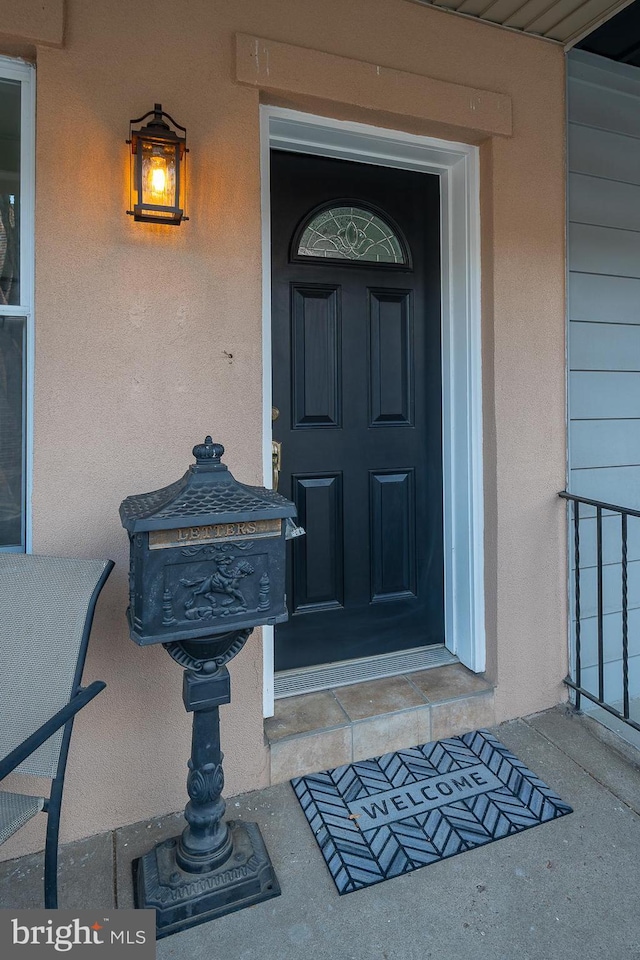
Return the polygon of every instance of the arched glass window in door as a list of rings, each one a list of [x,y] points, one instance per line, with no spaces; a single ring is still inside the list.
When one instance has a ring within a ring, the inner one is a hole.
[[[410,265],[405,243],[400,239],[399,232],[379,213],[367,208],[338,202],[335,206],[327,206],[313,212],[297,234],[299,238],[294,245],[295,258],[320,258],[402,265]]]

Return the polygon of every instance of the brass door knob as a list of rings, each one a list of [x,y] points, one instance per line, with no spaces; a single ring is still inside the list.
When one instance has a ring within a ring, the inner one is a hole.
[[[277,491],[278,487],[280,470],[281,470],[281,459],[282,443],[272,439],[272,488]]]

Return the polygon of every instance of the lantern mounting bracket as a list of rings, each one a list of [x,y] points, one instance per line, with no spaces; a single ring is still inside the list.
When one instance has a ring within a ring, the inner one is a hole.
[[[154,109],[149,111],[139,118],[130,119],[130,127],[134,124],[141,123],[149,117],[153,115],[157,123],[163,123],[161,117],[166,117],[176,129],[181,130],[186,136],[186,128],[175,121],[172,116],[165,111],[162,110],[162,104],[155,104]]]

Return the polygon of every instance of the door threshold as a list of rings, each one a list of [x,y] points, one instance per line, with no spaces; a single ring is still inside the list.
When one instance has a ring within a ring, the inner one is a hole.
[[[278,699],[351,684],[373,679],[388,677],[450,664],[458,663],[459,659],[442,644],[437,644],[393,653],[277,672],[274,681],[274,698]]]

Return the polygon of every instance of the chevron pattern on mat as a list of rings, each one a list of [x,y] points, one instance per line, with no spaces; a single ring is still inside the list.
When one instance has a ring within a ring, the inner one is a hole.
[[[487,730],[480,730],[292,780],[292,785],[340,894],[349,893],[530,828],[573,812],[570,807]]]

